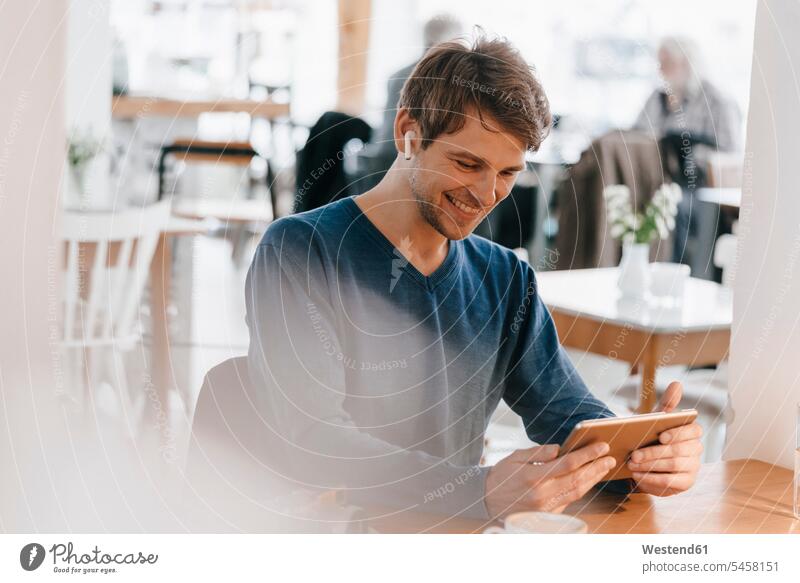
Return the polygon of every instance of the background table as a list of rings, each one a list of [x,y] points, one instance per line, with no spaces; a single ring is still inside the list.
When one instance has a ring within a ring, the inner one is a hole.
[[[174,202],[172,212],[174,216],[194,220],[207,220],[212,219],[226,225],[237,225],[258,222],[266,224],[273,220],[273,210],[268,199],[183,199]]]
[[[701,188],[697,190],[697,198],[701,201],[716,204],[722,207],[729,207],[738,210],[741,205],[742,192],[740,188],[730,187],[724,188]]]
[[[704,465],[693,488],[679,495],[661,498],[643,494],[633,494],[627,497],[594,491],[566,509],[565,514],[578,516],[588,524],[590,534],[684,534],[688,533],[727,534],[800,533],[800,520],[795,519],[792,513],[792,472],[785,468],[747,459],[714,463]],[[476,520],[458,519],[412,512],[394,512],[384,509],[370,509],[368,522],[372,528],[381,532],[479,533],[492,523]]]
[[[116,119],[132,119],[140,117],[155,116],[172,118],[181,117],[195,118],[204,113],[246,113],[254,117],[266,119],[273,119],[287,117],[290,113],[290,104],[273,102],[268,100],[262,101],[224,98],[199,100],[195,99],[185,100],[143,95],[123,95],[112,98],[112,116]]]
[[[564,346],[597,354],[630,363],[633,371],[643,370],[638,412],[651,412],[656,402],[655,377],[658,366],[681,364],[693,366],[717,364],[727,357],[730,341],[732,306],[729,290],[714,282],[693,278],[688,278],[682,305],[669,308],[642,301],[621,300],[617,286],[618,268],[601,268],[537,273],[540,295],[552,314],[560,340]]]

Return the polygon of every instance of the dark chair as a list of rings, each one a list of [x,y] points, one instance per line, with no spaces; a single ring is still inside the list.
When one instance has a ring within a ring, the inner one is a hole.
[[[722,282],[722,271],[716,267],[713,261],[714,249],[717,239],[724,234],[730,234],[735,217],[721,213],[720,206],[702,201],[696,196],[698,189],[708,186],[710,175],[704,164],[697,163],[695,152],[696,147],[716,148],[716,140],[711,137],[670,133],[659,141],[665,168],[674,182],[682,187],[684,195],[678,207],[672,257],[672,261],[689,265],[693,277]]]
[[[190,488],[184,492],[184,502],[190,509],[191,527],[200,532],[272,532],[276,533],[313,532],[365,532],[364,517],[355,508],[342,506],[334,493],[302,491],[299,484],[288,481],[277,473],[268,444],[270,433],[266,422],[259,414],[249,377],[246,356],[227,360],[211,369],[204,379],[193,420],[185,477]]]
[[[270,463],[269,440],[269,428],[259,413],[249,375],[246,357],[236,357],[225,361],[211,369],[205,377],[194,414],[186,468],[187,479],[196,487],[207,493],[218,495],[230,490],[232,497],[238,492],[246,492],[256,496],[269,492],[274,493],[286,488],[286,482],[276,474]]]
[[[510,195],[499,203],[497,207],[476,228],[475,233],[510,249],[523,248],[528,248],[534,238],[537,221],[536,212],[536,202],[538,194],[538,186],[514,185]]]
[[[297,154],[295,204],[294,213],[309,211],[361,191],[352,181],[345,170],[344,160],[348,142],[356,140],[366,143],[371,139],[372,129],[364,120],[339,112],[329,111],[324,113],[312,127],[305,145]]]

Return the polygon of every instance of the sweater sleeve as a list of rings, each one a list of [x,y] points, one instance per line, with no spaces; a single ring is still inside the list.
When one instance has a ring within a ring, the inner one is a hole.
[[[592,394],[575,369],[559,341],[556,329],[549,311],[540,297],[534,270],[525,264],[523,271],[524,296],[513,318],[510,329],[515,346],[506,376],[504,398],[510,408],[522,417],[525,429],[530,439],[541,444],[555,443],[562,445],[575,425],[582,420],[613,417],[614,413],[600,400]],[[610,482],[601,482],[601,488],[617,492],[626,492],[630,490],[629,479]]]
[[[344,491],[349,502],[362,505],[375,504],[484,519],[488,517],[483,500],[487,468],[462,467],[421,451],[403,449],[373,436],[354,423],[345,406],[347,391],[345,369],[341,356],[344,349],[337,333],[335,312],[330,302],[320,265],[315,265],[306,253],[292,253],[281,242],[281,246],[262,243],[257,250],[246,280],[246,303],[250,342],[248,361],[252,381],[257,393],[259,410],[278,446],[280,461],[291,478],[303,486]]]

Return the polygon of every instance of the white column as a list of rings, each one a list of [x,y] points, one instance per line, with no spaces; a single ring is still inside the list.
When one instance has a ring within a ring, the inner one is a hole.
[[[729,385],[735,419],[729,428],[724,458],[729,459],[752,457],[791,468],[793,461],[796,404],[800,401],[800,163],[800,36],[796,35],[800,22],[800,4],[792,0],[760,0],[757,10],[740,229],[739,261],[735,285],[733,335],[731,351]]]
[[[56,245],[58,193],[65,159],[64,99],[63,95],[66,0],[49,0],[45,2],[0,2],[0,240],[0,323],[0,513],[4,532],[68,529],[55,485],[64,483],[64,469],[71,473],[67,436],[53,395],[61,380],[57,321],[60,305],[60,248]]]

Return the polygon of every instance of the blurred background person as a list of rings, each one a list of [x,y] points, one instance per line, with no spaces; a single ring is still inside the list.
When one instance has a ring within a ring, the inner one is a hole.
[[[354,194],[364,192],[378,183],[393,163],[397,154],[394,143],[393,128],[401,90],[419,60],[431,47],[456,38],[464,34],[465,30],[460,21],[448,14],[439,14],[427,20],[423,28],[423,39],[424,49],[417,59],[390,75],[387,86],[387,94],[380,127],[373,132],[371,142],[357,155],[357,181],[353,183],[348,192]]]
[[[709,150],[734,151],[739,147],[739,113],[735,104],[704,76],[701,57],[694,42],[683,37],[665,37],[660,43],[657,55],[663,85],[653,91],[645,103],[632,128],[649,134],[659,140],[675,136],[679,139],[689,138],[695,147],[693,152],[697,163],[707,159]]]
[[[695,190],[709,185],[710,164],[716,152],[734,152],[740,149],[739,127],[741,123],[739,111],[733,100],[723,93],[705,77],[702,58],[695,43],[686,37],[669,36],[662,39],[657,54],[659,69],[663,84],[649,96],[632,129],[646,133],[658,141],[666,171],[684,190],[684,197],[679,205],[672,251],[672,261],[694,264],[693,272],[698,275],[705,270],[701,268],[711,250],[696,248],[701,244],[696,242],[700,219],[695,209]],[[711,239],[704,246],[714,245]],[[722,229],[717,235],[730,229]]]
[[[410,75],[419,60],[417,60],[395,72],[389,79],[388,84],[387,97],[382,124],[376,141],[379,145],[381,154],[392,157],[386,167],[390,166],[396,154],[393,138],[393,127],[401,90],[406,80]],[[424,47],[423,54],[432,47],[441,43],[454,39],[464,33],[463,25],[454,17],[448,14],[440,14],[428,20],[424,26],[423,33]]]

